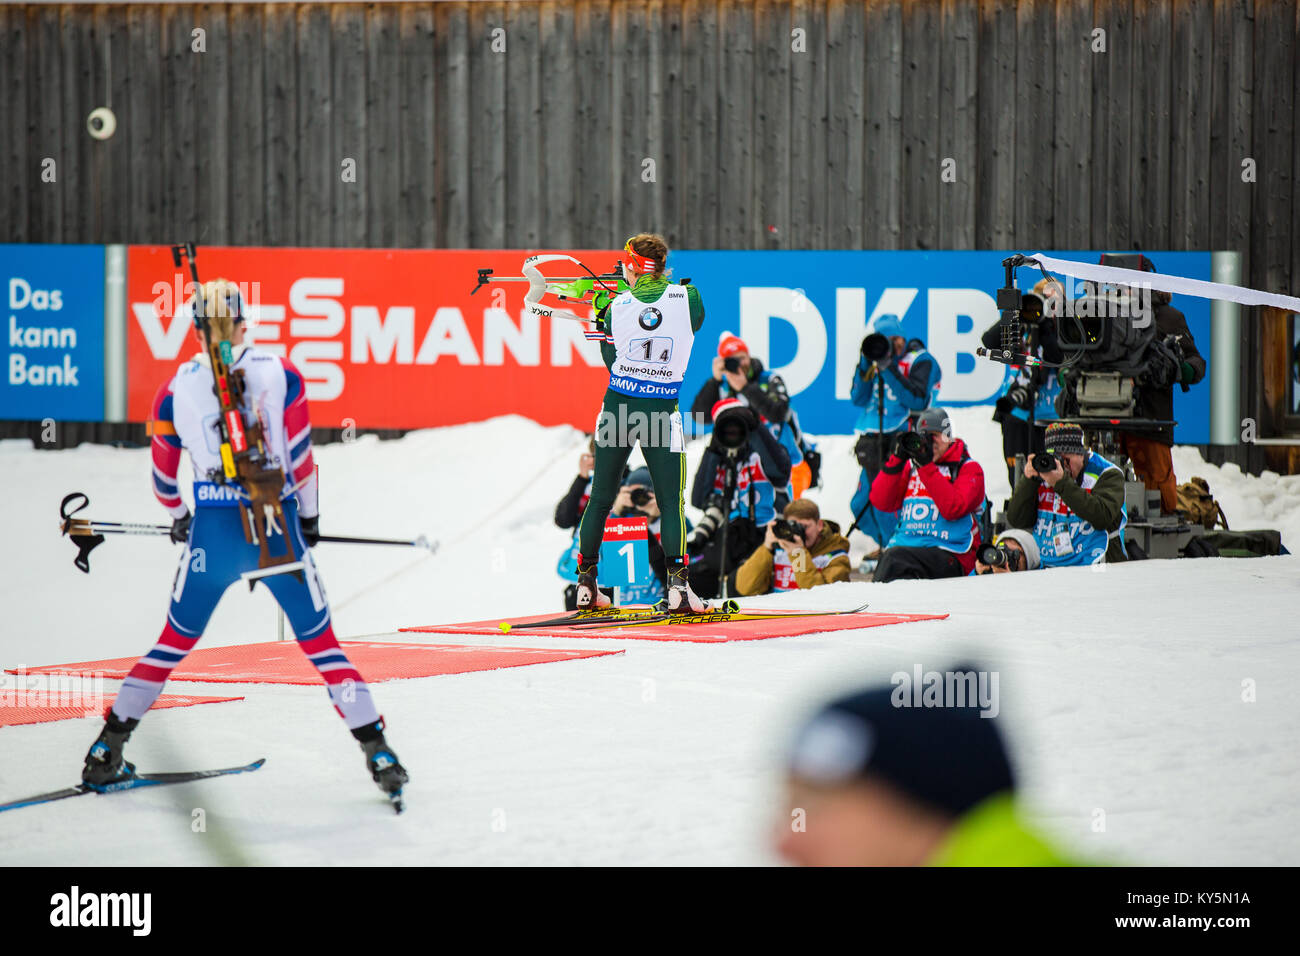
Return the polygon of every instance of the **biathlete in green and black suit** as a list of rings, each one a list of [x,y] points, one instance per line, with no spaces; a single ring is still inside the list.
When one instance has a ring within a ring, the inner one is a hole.
[[[651,476],[661,517],[660,538],[667,565],[667,608],[670,613],[703,612],[709,607],[689,589],[685,566],[685,532],[683,493],[686,482],[685,442],[678,398],[696,333],[704,321],[704,307],[696,287],[671,282],[664,270],[669,249],[660,235],[640,234],[629,239],[625,247],[631,264],[623,269],[631,288],[617,295],[602,293],[594,300],[600,329],[605,333],[601,352],[611,374],[595,435],[595,460],[590,498],[579,526],[578,610],[602,607],[612,603],[597,587],[597,565],[606,519],[616,498],[623,469],[634,446],[639,443]]]

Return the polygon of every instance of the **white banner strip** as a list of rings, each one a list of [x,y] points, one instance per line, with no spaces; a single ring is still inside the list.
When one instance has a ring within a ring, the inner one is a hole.
[[[1205,298],[1235,302],[1244,305],[1272,306],[1294,312],[1300,312],[1300,298],[1256,290],[1244,287],[1170,275],[1057,259],[1035,253],[1031,257],[1048,270],[1088,280],[1126,285],[1148,286],[1153,289]]]

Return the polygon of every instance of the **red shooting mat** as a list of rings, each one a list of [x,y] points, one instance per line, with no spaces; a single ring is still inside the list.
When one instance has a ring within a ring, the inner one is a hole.
[[[519,632],[529,636],[670,641],[713,643],[754,640],[875,627],[917,621],[946,619],[948,615],[858,612],[853,614],[804,616],[706,624],[666,624],[578,628],[563,625],[544,628],[528,628]],[[424,632],[454,634],[501,634],[500,620],[399,628],[404,632]],[[548,619],[557,615],[547,614],[507,620],[512,625]]]
[[[88,696],[75,701],[76,707],[70,704],[71,693],[39,690],[16,690],[6,695],[0,695],[0,726],[12,726],[91,717],[103,719],[113,699],[112,694],[101,697]],[[163,694],[153,705],[152,710],[240,700],[244,697],[218,697]]]
[[[370,642],[340,642],[342,649],[367,682],[457,674],[623,653],[622,649],[598,651],[562,649]],[[295,642],[272,642],[201,649],[192,652],[173,671],[170,680],[231,683],[324,684],[323,680]],[[123,678],[136,663],[136,657],[110,660],[26,668],[26,673],[95,674],[108,678]]]

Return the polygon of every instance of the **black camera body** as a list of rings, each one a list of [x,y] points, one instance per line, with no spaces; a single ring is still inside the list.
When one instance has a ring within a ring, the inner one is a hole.
[[[776,518],[772,523],[773,532],[776,538],[801,543],[803,542],[803,531],[802,527],[784,518]]]
[[[896,444],[902,457],[921,463],[927,463],[931,460],[932,452],[928,434],[914,431],[908,431],[900,434]]]
[[[991,568],[1007,567],[1011,571],[1018,571],[1022,569],[1024,557],[1021,551],[1010,549],[1000,545],[984,544],[978,549],[977,558],[979,562]]]
[[[1043,451],[1033,453],[1031,461],[1034,468],[1040,474],[1056,470],[1058,460],[1055,456]]]
[[[736,373],[744,372],[748,380],[753,380],[760,376],[764,370],[763,363],[757,358],[750,355],[748,369],[746,370],[741,357],[733,355],[725,357],[723,362],[724,368],[727,372]]]
[[[630,493],[630,497],[632,504],[638,507],[642,507],[649,503],[651,496],[651,492],[645,488],[640,487],[633,489]]]
[[[920,454],[924,445],[924,438],[919,432],[904,432],[899,439],[899,447],[910,457]]]

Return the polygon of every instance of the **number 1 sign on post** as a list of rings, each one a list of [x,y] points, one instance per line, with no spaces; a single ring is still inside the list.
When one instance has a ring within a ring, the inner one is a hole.
[[[599,563],[598,584],[605,587],[627,588],[648,583],[652,576],[648,555],[648,525],[645,517],[609,517],[606,522]]]

